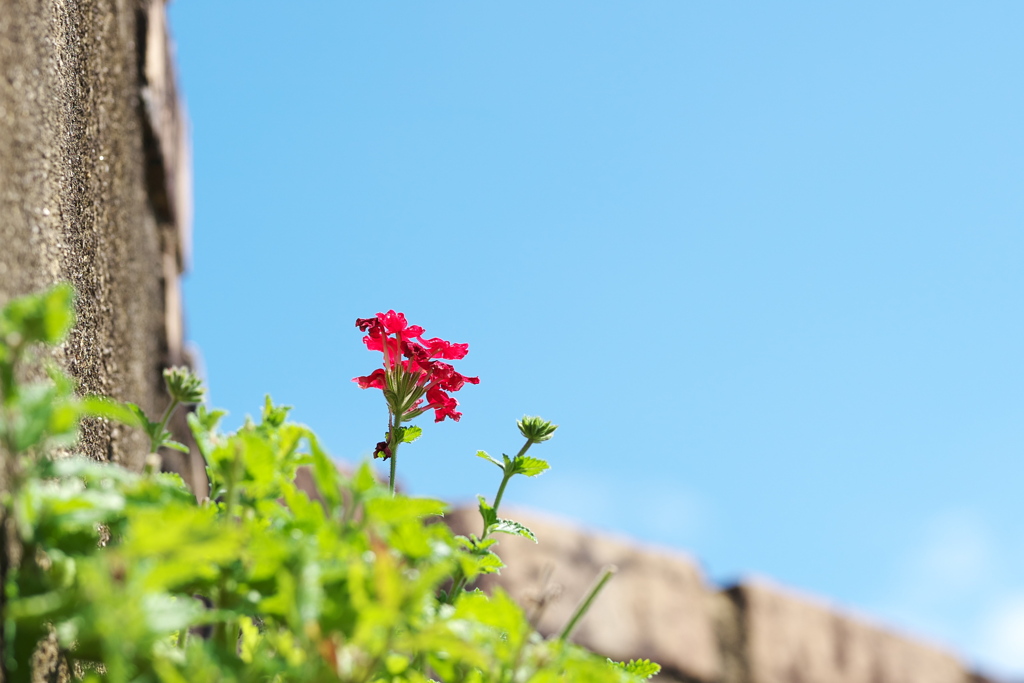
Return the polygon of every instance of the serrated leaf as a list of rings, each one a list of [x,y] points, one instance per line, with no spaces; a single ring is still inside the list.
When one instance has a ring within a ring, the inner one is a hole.
[[[214,431],[222,418],[227,415],[227,411],[221,410],[209,410],[205,405],[198,405],[194,412],[189,413],[189,421],[190,425],[195,424],[193,430],[200,429],[210,432]]]
[[[620,667],[632,675],[647,679],[660,672],[661,666],[646,659],[631,659],[628,663],[624,662],[615,662],[609,659],[608,661],[613,663]]]
[[[271,428],[276,428],[283,425],[292,407],[284,405],[275,406],[269,394],[265,395],[264,404],[261,415],[261,423]]]
[[[187,454],[190,453],[189,447],[175,440],[168,439],[163,441],[161,445],[168,448],[182,452]]]
[[[516,521],[507,519],[499,519],[490,527],[490,531],[498,532],[521,536],[537,543],[537,539],[534,533],[524,525]]]
[[[402,434],[401,441],[404,443],[412,443],[422,435],[422,428],[418,426],[410,426],[401,428]]]
[[[482,553],[474,555],[468,554],[459,554],[459,563],[463,571],[470,580],[474,579],[479,575],[500,573],[500,571],[505,565],[501,559],[496,554],[491,551],[486,551]]]
[[[514,473],[521,474],[530,477],[538,476],[550,468],[549,464],[544,460],[528,456],[518,456],[514,462]]]
[[[160,424],[150,421],[147,414],[137,405],[133,403],[127,402],[122,406],[134,416],[135,424],[139,427],[146,431],[147,435],[151,435]]]
[[[494,509],[486,500],[484,496],[480,495],[478,497],[479,505],[478,507],[484,523],[484,527],[488,529],[498,521],[497,515]]]
[[[499,461],[492,457],[484,451],[481,450],[476,453],[476,456],[484,459],[494,464],[500,468],[500,469],[504,470],[504,465]]]
[[[497,543],[497,539],[487,539],[481,540],[473,533],[469,537],[458,535],[454,537],[457,544],[468,552],[479,554],[487,549]]]

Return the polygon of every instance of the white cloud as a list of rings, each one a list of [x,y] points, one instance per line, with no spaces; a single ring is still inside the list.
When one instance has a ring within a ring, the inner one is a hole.
[[[981,639],[980,655],[985,666],[994,668],[996,672],[1005,675],[1021,675],[1024,671],[1024,593],[1019,593],[1002,600],[984,617],[980,631]]]
[[[552,472],[524,484],[513,503],[561,515],[586,526],[616,531],[646,541],[684,549],[707,529],[708,516],[706,504],[695,494],[672,482],[650,481],[638,482],[622,480],[611,481],[582,472]]]
[[[961,599],[984,587],[995,570],[996,559],[991,534],[985,523],[974,513],[965,510],[947,511],[936,518],[927,526],[918,545],[912,549],[907,561],[905,579],[911,598],[926,604],[935,604]]]
[[[982,601],[997,567],[997,558],[989,529],[979,515],[969,510],[947,510],[933,518],[907,543],[904,555],[895,566],[891,582],[881,597],[862,607],[899,630],[939,643],[964,645],[969,641],[976,641],[976,632],[968,622],[976,623]],[[972,618],[964,620],[968,613]]]

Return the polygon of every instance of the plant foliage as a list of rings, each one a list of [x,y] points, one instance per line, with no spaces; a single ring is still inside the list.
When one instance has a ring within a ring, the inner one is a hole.
[[[261,417],[228,434],[218,427],[223,413],[200,406],[187,419],[207,467],[211,489],[198,500],[178,476],[149,469],[141,473],[79,457],[57,457],[56,447],[73,444],[82,416],[117,420],[145,430],[153,449],[176,447],[165,427],[175,404],[200,402],[203,390],[194,375],[178,368],[165,374],[172,401],[161,420],[152,420],[137,407],[96,398],[76,399],[70,381],[53,369],[47,382],[22,383],[21,366],[35,363],[30,352],[33,344],[57,344],[72,323],[73,291],[65,285],[9,304],[0,314],[0,434],[5,466],[4,527],[15,543],[4,544],[3,664],[6,681],[30,681],[32,657],[42,639],[55,638],[60,658],[89,681],[181,683],[199,681],[288,681],[513,683],[523,681],[641,681],[657,671],[649,662],[612,663],[561,639],[545,640],[533,629],[518,606],[500,589],[491,596],[464,588],[479,576],[501,569],[488,535],[497,531],[534,537],[523,525],[496,517],[500,496],[490,505],[481,497],[484,535],[460,538],[437,520],[447,508],[442,501],[391,494],[366,463],[351,474],[340,474],[309,427],[288,421],[288,408],[266,400]],[[513,474],[535,476],[548,466],[523,454],[493,460],[503,471],[502,491]],[[296,471],[311,467],[318,489],[313,497],[295,485]],[[554,428],[541,425],[527,439],[546,440]],[[400,439],[408,443],[419,435],[419,428],[405,427]]]

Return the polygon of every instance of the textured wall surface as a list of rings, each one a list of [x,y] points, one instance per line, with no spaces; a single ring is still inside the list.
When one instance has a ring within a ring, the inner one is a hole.
[[[78,324],[58,356],[86,394],[94,392],[137,403],[150,412],[164,404],[160,373],[164,366],[183,362],[179,280],[189,221],[189,166],[183,118],[178,104],[162,0],[0,0],[0,303],[63,279],[78,289]],[[95,458],[110,459],[138,468],[147,448],[141,435],[94,422],[84,426],[81,450]]]
[[[539,545],[522,538],[498,534],[497,552],[508,566],[497,576],[486,577],[479,585],[486,591],[500,585],[532,614],[535,626],[545,635],[557,634],[605,564],[616,564],[619,570],[581,623],[572,640],[615,659],[649,658],[662,664],[663,672],[656,680],[692,683],[979,683],[983,678],[971,674],[958,658],[939,647],[894,632],[852,616],[828,604],[761,581],[749,581],[723,590],[707,584],[694,560],[675,552],[646,548],[529,513],[513,512],[510,517],[524,523],[538,535]],[[458,534],[480,533],[480,518],[476,509],[462,508],[446,515],[446,521]]]
[[[537,536],[540,543],[500,533],[497,551],[507,565],[500,577],[488,576],[479,585],[487,590],[499,584],[527,609],[539,631],[548,636],[559,632],[606,565],[614,565],[619,570],[575,632],[573,640],[615,659],[648,658],[659,662],[669,672],[686,675],[699,680],[718,680],[721,676],[721,664],[710,600],[701,572],[693,560],[681,554],[642,552],[632,544],[619,539],[587,533],[539,517],[513,513],[510,517],[524,522]],[[476,509],[461,509],[445,516],[449,524],[460,533],[480,533],[480,517]]]

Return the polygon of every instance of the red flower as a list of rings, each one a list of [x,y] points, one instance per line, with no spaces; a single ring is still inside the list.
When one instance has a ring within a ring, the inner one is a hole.
[[[425,345],[431,356],[445,359],[454,360],[462,359],[468,352],[468,344],[454,344],[438,338],[427,339],[425,340],[421,338],[420,341]]]
[[[435,422],[441,422],[447,417],[456,421],[460,420],[462,413],[455,411],[458,404],[457,400],[451,397],[441,389],[436,386],[431,386],[427,391],[428,406],[435,409]]]
[[[385,389],[385,373],[383,369],[376,369],[368,376],[352,378],[359,384],[360,388],[372,388]]]
[[[478,384],[480,378],[462,376],[450,364],[439,361],[463,359],[468,353],[468,344],[452,343],[439,338],[423,339],[423,327],[408,324],[405,315],[392,310],[385,313],[378,313],[376,318],[356,319],[356,327],[367,334],[362,339],[369,350],[382,352],[384,359],[383,366],[366,376],[353,378],[361,388],[389,389],[396,394],[390,407],[403,413],[400,419],[411,419],[430,409],[435,410],[435,421],[439,422],[446,418],[458,421],[462,414],[455,410],[459,403],[448,394],[457,391],[467,383]],[[406,395],[396,395],[403,390]]]

